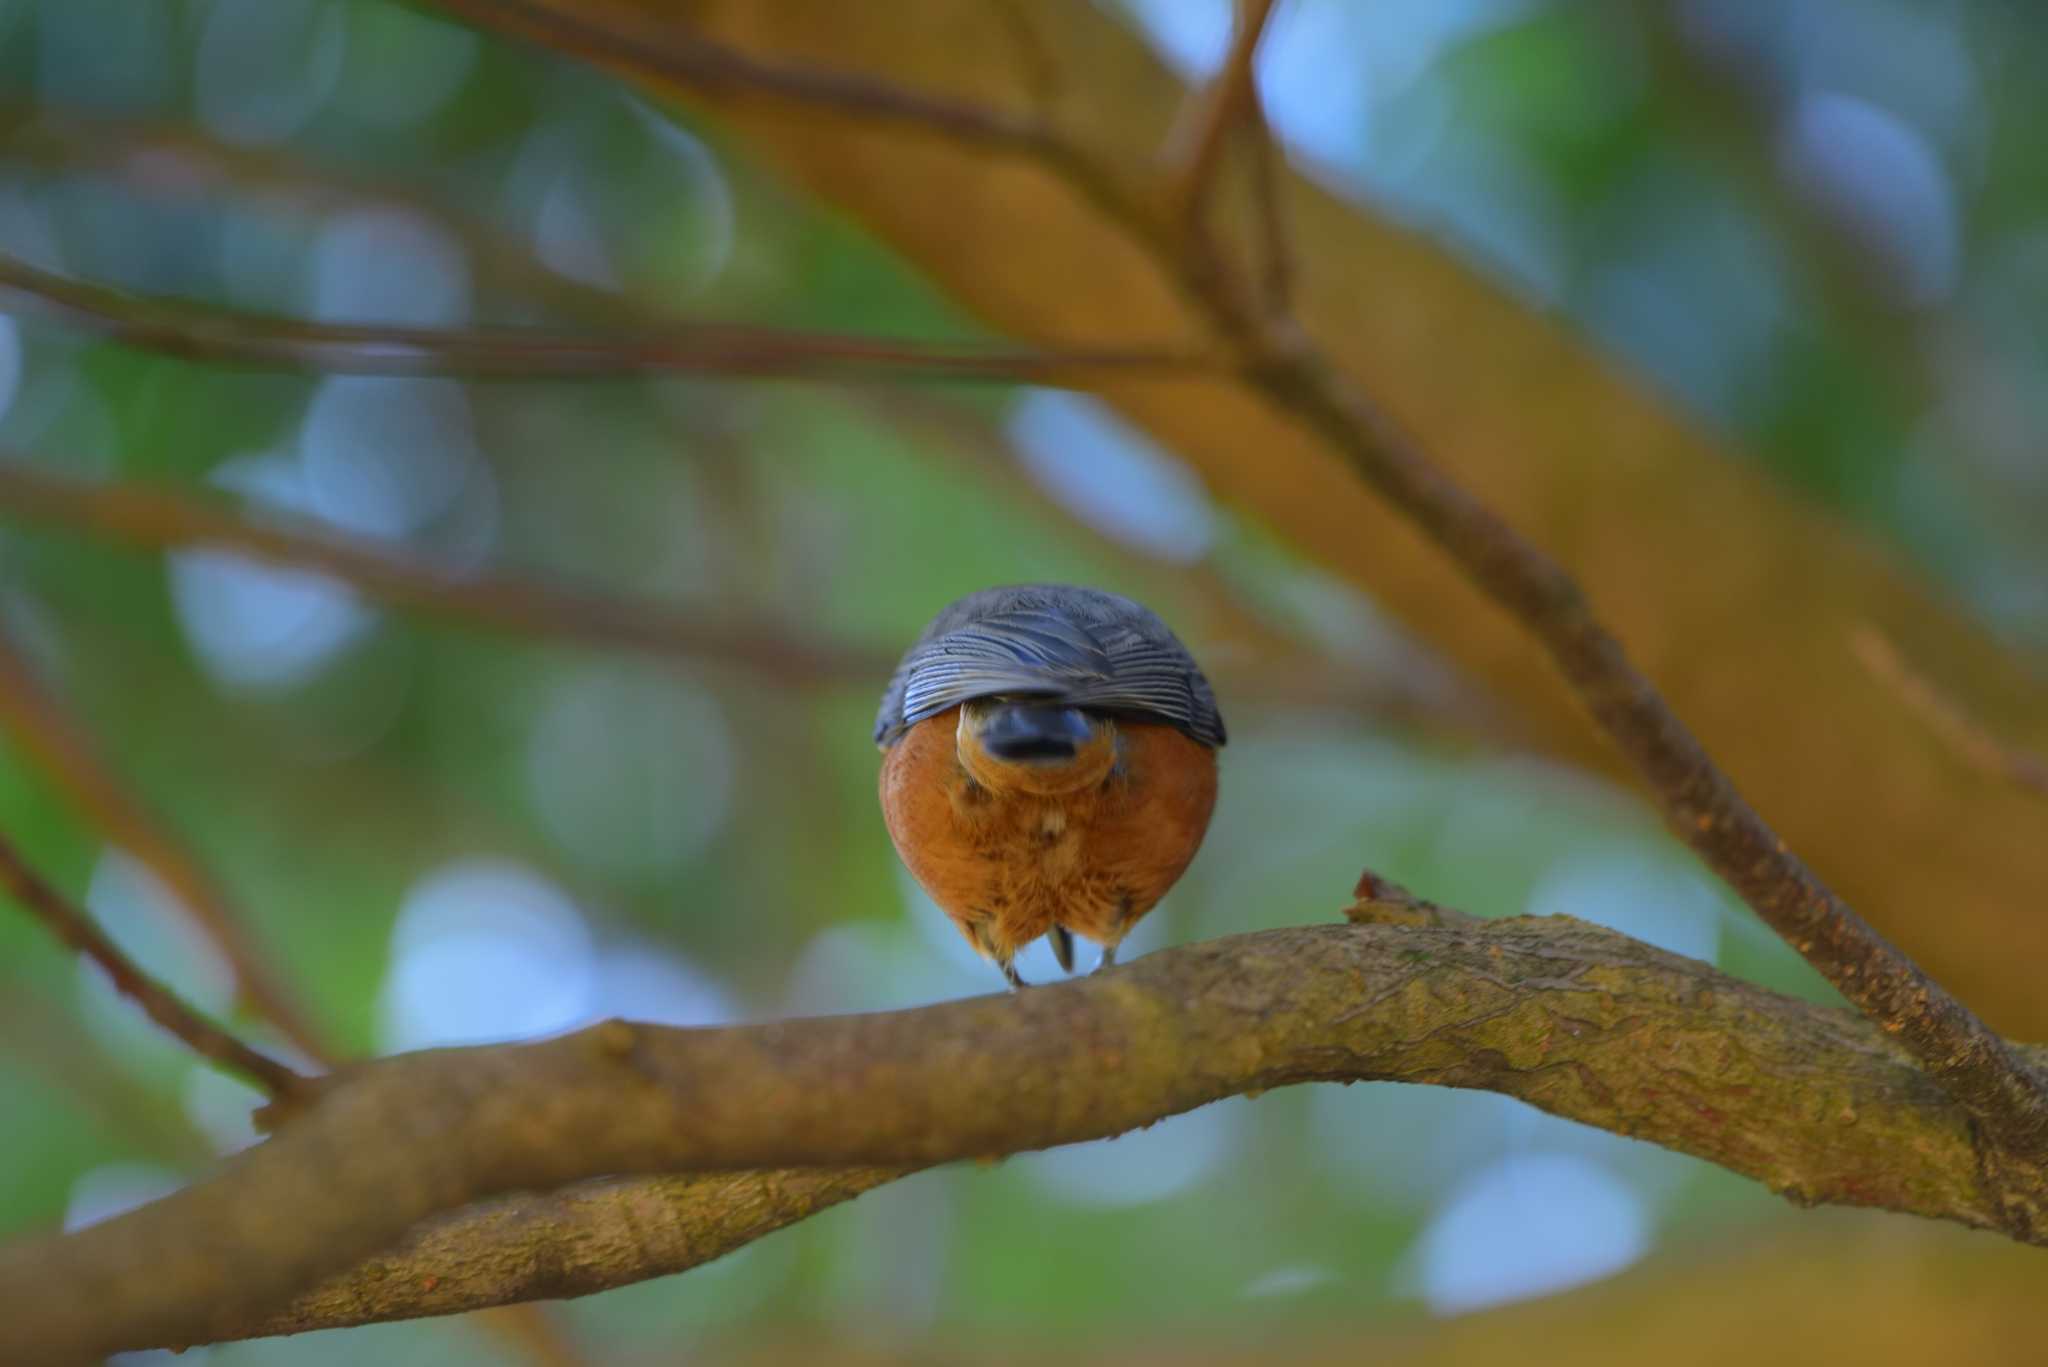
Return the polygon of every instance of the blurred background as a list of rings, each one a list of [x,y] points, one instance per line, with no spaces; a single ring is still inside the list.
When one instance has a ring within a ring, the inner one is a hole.
[[[503,630],[211,546],[172,550],[14,517],[0,487],[0,612],[9,656],[0,825],[147,967],[277,1051],[296,1049],[251,1007],[203,920],[34,737],[62,731],[211,878],[316,1036],[345,1055],[549,1033],[612,1014],[692,1025],[901,1006],[990,990],[994,977],[898,867],[876,813],[871,714],[894,655],[943,602],[985,584],[1046,579],[1102,584],[1154,606],[1211,667],[1231,730],[1218,817],[1201,856],[1133,949],[1334,916],[1363,866],[1483,915],[1569,910],[1786,991],[1827,993],[1618,789],[1525,755],[1496,711],[1358,596],[1210,497],[1187,468],[1084,395],[1007,384],[831,384],[676,378],[532,382],[278,374],[184,361],[95,340],[25,307],[0,317],[0,448],[34,470],[330,528],[443,566],[600,594],[702,622],[702,638],[634,650],[541,619]],[[1333,186],[1423,230],[1585,334],[1770,474],[1863,525],[2012,643],[2048,641],[2048,21],[2026,5],[1858,0],[1622,4],[1484,0],[1283,0],[1257,67],[1271,122],[1293,156]],[[384,0],[0,0],[0,252],[45,270],[138,292],[322,322],[639,326],[664,314],[893,335],[972,336],[972,327],[900,262],[694,125],[588,70]],[[1393,1330],[1603,1280],[1669,1247],[1754,1247],[1807,1218],[1729,1173],[1483,1095],[1373,1084],[1230,1101],[1116,1140],[898,1182],[696,1272],[562,1307],[557,1327],[593,1361],[670,1361],[798,1340],[1092,1349],[1207,1332]],[[175,1186],[251,1138],[248,1091],[168,1043],[30,920],[0,913],[0,1236],[97,1218]],[[471,1317],[188,1352],[183,1363],[522,1363],[534,1345]],[[1146,0],[1113,9],[1190,78],[1213,71],[1229,35],[1227,0]]]

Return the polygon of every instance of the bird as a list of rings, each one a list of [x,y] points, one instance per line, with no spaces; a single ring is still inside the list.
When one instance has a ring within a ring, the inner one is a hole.
[[[1100,946],[1099,971],[1114,964],[1119,943],[1181,877],[1206,835],[1217,795],[1217,753],[1228,737],[1213,691],[1188,650],[1152,611],[1126,597],[1086,586],[1034,584],[990,588],[962,597],[941,610],[903,656],[882,697],[873,737],[883,754],[878,786],[885,825],[902,862],[980,954],[994,963],[1013,990],[1026,986],[1013,962],[1020,949],[1046,936],[1063,971],[1073,972],[1075,935]]]

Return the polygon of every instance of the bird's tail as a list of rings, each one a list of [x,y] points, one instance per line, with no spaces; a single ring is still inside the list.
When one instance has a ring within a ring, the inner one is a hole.
[[[1054,925],[1047,933],[1047,938],[1062,970],[1069,973],[1073,972],[1074,956],[1074,944],[1071,932],[1062,926]]]

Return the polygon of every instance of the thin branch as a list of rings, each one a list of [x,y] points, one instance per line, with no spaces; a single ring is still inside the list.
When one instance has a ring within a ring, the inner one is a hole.
[[[531,36],[566,27],[581,34],[563,49],[627,71],[730,93],[733,87],[915,125],[935,134],[1034,159],[1141,244],[1241,357],[1248,387],[1322,439],[1544,647],[1599,727],[1637,770],[1671,827],[1787,942],[1884,1030],[1893,1033],[1979,1122],[1988,1140],[1981,1158],[2015,1193],[2008,1225],[2048,1224],[2048,1206],[2022,1194],[2048,1158],[2048,1082],[1969,1010],[1825,886],[1745,801],[1593,612],[1586,594],[1564,569],[1436,467],[1408,432],[1358,388],[1292,319],[1267,316],[1248,287],[1181,220],[1159,209],[1173,197],[1133,190],[1086,148],[1039,127],[898,89],[874,78],[804,70],[799,79],[758,59],[723,51],[709,76],[664,61],[673,32],[562,16],[531,0],[440,0],[440,7]],[[835,99],[834,91],[850,82],[867,94],[860,100]]]
[[[548,1191],[591,1178],[766,1168],[916,1167],[1110,1136],[1218,1099],[1308,1081],[1387,1079],[1502,1091],[1554,1113],[1706,1158],[1799,1201],[1899,1209],[2048,1243],[2048,1231],[2014,1226],[1980,1168],[1971,1119],[1881,1031],[1852,1013],[1792,999],[1570,917],[1469,922],[1396,901],[1352,908],[1360,924],[1265,932],[1164,950],[1111,973],[1016,993],[901,1011],[695,1031],[612,1022],[547,1042],[431,1051],[361,1064],[339,1076],[290,1125],[195,1186],[97,1226],[0,1250],[0,1358],[16,1363],[257,1333],[289,1298],[337,1272],[357,1288],[423,1266],[392,1243],[421,1220],[510,1193]],[[645,1253],[649,1239],[564,1247],[544,1232],[552,1223],[650,1226],[661,1205],[571,1216],[572,1204],[641,1201],[647,1186],[631,1182],[470,1213],[419,1237],[456,1237],[482,1300],[430,1309],[595,1289],[674,1269],[679,1259]],[[670,1188],[669,1214],[716,1229],[735,1218],[730,1196]]]
[[[151,1020],[199,1054],[225,1070],[240,1074],[276,1100],[303,1096],[309,1080],[213,1024],[129,960],[81,908],[68,901],[34,871],[5,837],[0,835],[0,886],[65,944],[91,961],[105,973],[117,992],[133,1001]]]
[[[1995,736],[1956,699],[1908,663],[1890,640],[1874,628],[1865,627],[1852,634],[1851,645],[1864,666],[1913,710],[1948,747],[1978,770],[2040,797],[2048,798],[2048,761]]]
[[[378,375],[457,375],[475,378],[560,378],[692,373],[753,377],[806,376],[818,378],[975,381],[1082,387],[1106,374],[1178,376],[1215,370],[1216,361],[1193,353],[1138,350],[1029,351],[961,343],[934,343],[708,323],[679,324],[643,333],[614,335],[529,328],[438,329],[384,325],[319,323],[253,314],[181,300],[142,296],[49,272],[0,254],[0,286],[69,324],[133,347],[196,361],[268,369]]]
[[[1255,54],[1277,0],[1238,0],[1232,40],[1218,75],[1187,103],[1182,119],[1169,134],[1162,158],[1166,168],[1168,217],[1189,228],[1199,223],[1231,131],[1247,125],[1263,136],[1254,65]]]
[[[332,1063],[332,1056],[317,1031],[268,966],[268,960],[250,938],[230,897],[203,865],[144,802],[128,790],[90,740],[36,678],[33,667],[4,631],[0,631],[0,726],[26,756],[33,760],[107,839],[146,866],[186,910],[231,968],[238,999],[275,1027],[300,1051],[318,1063]]]
[[[0,460],[0,514],[29,518],[153,549],[208,547],[231,550],[264,562],[325,573],[389,604],[424,610],[504,631],[589,645],[730,662],[794,685],[868,684],[888,674],[894,657],[853,647],[778,635],[750,626],[728,627],[668,606],[573,591],[538,580],[445,566],[295,519],[248,520],[172,492],[125,484],[89,484],[35,469],[19,457]]]

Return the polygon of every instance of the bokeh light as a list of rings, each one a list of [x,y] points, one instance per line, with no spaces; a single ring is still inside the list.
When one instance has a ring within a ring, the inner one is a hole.
[[[1456,1313],[1554,1292],[1619,1272],[1640,1258],[1649,1248],[1649,1224],[1641,1201],[1621,1182],[1595,1164],[1568,1154],[1510,1155],[1466,1177],[1424,1229],[1408,1272],[1419,1295],[1438,1314]]]
[[[561,1031],[589,1019],[595,998],[596,956],[588,926],[579,908],[553,884],[509,859],[470,858],[442,867],[422,878],[408,893],[392,933],[391,968],[380,1003],[380,1044],[388,1051],[525,1038]]]
[[[235,552],[193,549],[170,557],[170,593],[181,623],[201,661],[224,683],[242,688],[279,688],[302,682],[370,628],[376,616],[350,588],[316,572],[260,565]],[[260,505],[291,512],[312,513],[316,507],[300,463],[281,453],[239,457],[216,470],[215,481]]]

